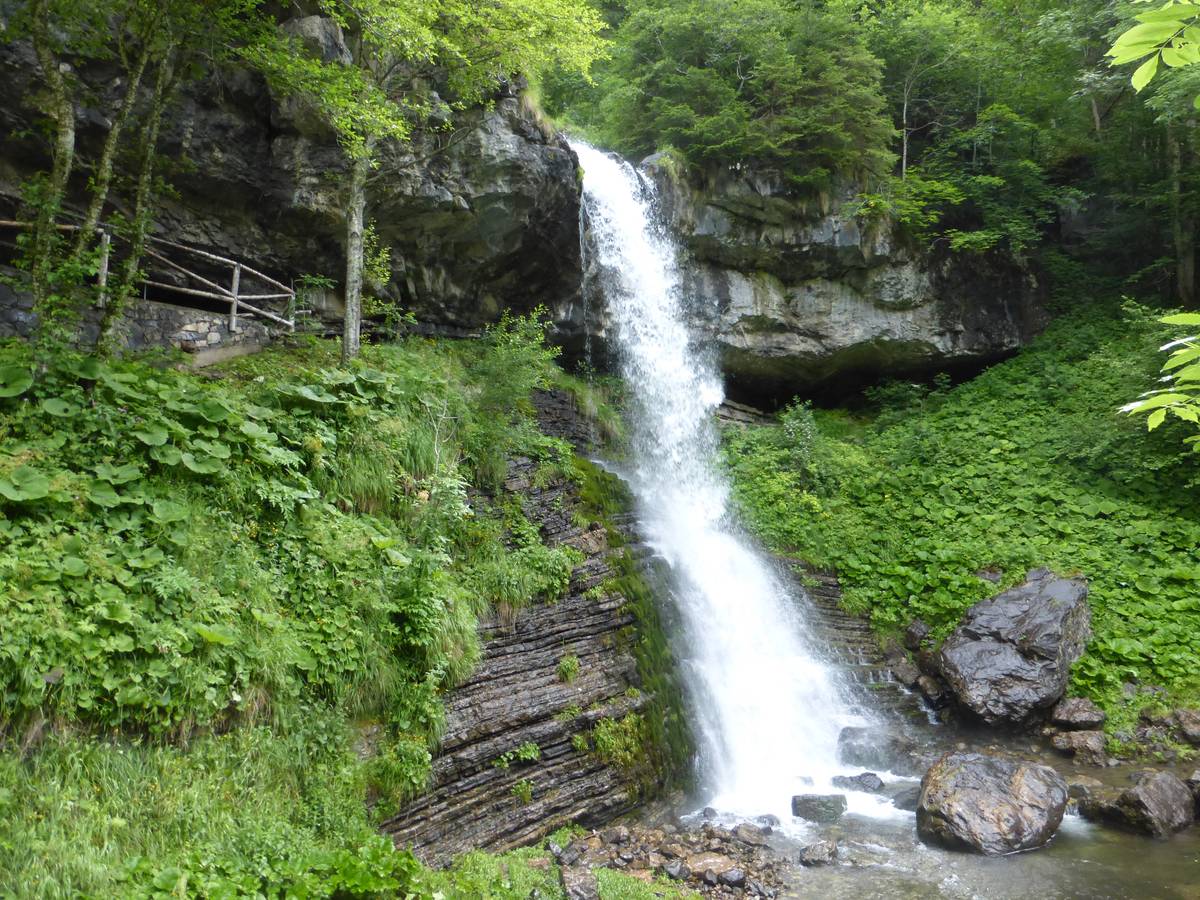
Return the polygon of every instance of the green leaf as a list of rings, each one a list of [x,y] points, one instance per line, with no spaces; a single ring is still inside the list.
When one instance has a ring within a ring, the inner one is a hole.
[[[224,646],[228,646],[236,643],[236,634],[228,628],[217,626],[211,626],[196,624],[193,628],[199,636],[208,643]]]
[[[82,577],[88,573],[88,564],[82,559],[75,556],[66,556],[62,562],[62,569],[65,574],[72,577]]]
[[[1149,59],[1135,70],[1131,78],[1131,82],[1135,90],[1139,92],[1146,87],[1152,79],[1157,71],[1159,62],[1159,56],[1155,55]]]
[[[51,415],[58,417],[68,417],[74,415],[79,411],[79,407],[69,403],[59,398],[47,398],[42,401],[41,406],[44,411]]]
[[[1165,419],[1167,410],[1160,408],[1150,413],[1147,420],[1147,428],[1151,431],[1159,427]]]
[[[273,441],[275,438],[275,433],[254,421],[246,421],[241,424],[239,431],[244,435],[256,441]]]
[[[1166,316],[1160,318],[1159,321],[1165,324],[1173,325],[1200,326],[1200,313],[1179,313]]]
[[[94,467],[97,477],[114,485],[124,484],[135,480],[140,477],[140,469],[135,463],[128,463],[118,467],[106,463],[102,463]]]
[[[161,524],[166,524],[186,519],[188,515],[188,508],[183,504],[164,499],[155,501],[151,506],[153,520]]]
[[[156,461],[164,465],[173,466],[178,465],[182,459],[182,454],[180,450],[173,445],[167,445],[163,446],[156,446],[151,449],[149,455]]]
[[[1144,23],[1155,23],[1160,22],[1176,24],[1194,18],[1200,13],[1200,7],[1190,3],[1178,3],[1140,14],[1134,16],[1138,21]]]
[[[164,445],[168,438],[168,431],[162,424],[156,423],[148,423],[140,429],[134,429],[132,432],[133,436],[147,446],[156,447],[160,447]]]
[[[93,480],[88,486],[88,499],[100,506],[107,508],[114,508],[124,502],[123,498],[118,494],[109,482],[101,480]]]
[[[0,478],[0,494],[15,502],[41,499],[47,496],[49,492],[49,478],[31,466],[21,465],[15,469],[5,478]]]
[[[182,452],[181,457],[182,464],[191,471],[200,474],[212,474],[223,470],[225,466],[220,460],[207,456],[197,456],[190,452]]]
[[[8,398],[17,396],[23,393],[31,387],[34,380],[31,372],[20,366],[5,366],[0,368],[0,398]]]
[[[1150,44],[1155,45],[1162,44],[1176,34],[1180,29],[1178,24],[1172,20],[1165,22],[1145,22],[1131,28],[1125,32],[1117,39],[1109,53],[1121,48]]]
[[[199,415],[211,423],[218,424],[227,420],[231,411],[226,405],[215,399],[210,398],[203,401],[197,408]]]
[[[215,441],[197,440],[192,444],[195,448],[205,453],[209,456],[222,460],[226,460],[230,458],[231,452],[229,446],[223,442]]]

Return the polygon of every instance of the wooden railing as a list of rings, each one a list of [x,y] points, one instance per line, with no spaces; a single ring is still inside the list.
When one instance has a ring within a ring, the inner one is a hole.
[[[229,304],[229,327],[231,332],[239,332],[238,316],[257,316],[277,323],[292,331],[295,327],[295,290],[242,262],[177,242],[155,237],[147,237],[144,255],[178,272],[203,288],[171,284],[146,277],[138,281],[144,286],[187,296],[210,299]],[[230,270],[229,287],[224,286],[170,258],[168,254],[171,250],[189,254]],[[112,234],[109,228],[101,227],[96,230],[101,254],[97,271],[98,305],[106,304],[109,269],[112,254]],[[242,283],[244,275],[256,279],[266,285],[268,293],[242,293]],[[15,220],[0,220],[0,228],[25,229],[32,227],[33,223]],[[284,300],[282,315],[248,302],[260,303]],[[67,232],[78,231],[80,226],[60,223],[56,228]]]

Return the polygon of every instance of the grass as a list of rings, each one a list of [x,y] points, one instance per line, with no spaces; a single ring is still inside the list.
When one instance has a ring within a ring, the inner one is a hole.
[[[957,387],[894,385],[874,395],[875,408],[855,413],[789,408],[778,426],[727,431],[723,450],[744,520],[771,548],[838,571],[848,608],[868,615],[882,633],[895,633],[916,617],[930,623],[939,637],[947,634],[967,607],[997,590],[976,573],[1001,571],[1004,586],[1019,582],[1030,567],[1043,566],[1089,578],[1094,637],[1074,672],[1074,690],[1092,696],[1112,713],[1114,727],[1130,717],[1121,710],[1151,702],[1146,690],[1127,698],[1123,684],[1164,686],[1176,705],[1200,700],[1200,606],[1195,548],[1200,544],[1200,458],[1181,442],[1187,431],[1177,424],[1147,435],[1144,423],[1119,415],[1116,409],[1154,384],[1164,330],[1149,311],[1135,306],[1097,306],[1063,317],[1022,354]]]

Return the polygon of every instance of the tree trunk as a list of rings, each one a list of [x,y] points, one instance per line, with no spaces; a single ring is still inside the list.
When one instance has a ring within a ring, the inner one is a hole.
[[[353,160],[350,178],[347,217],[345,298],[345,311],[343,332],[342,361],[346,364],[358,354],[361,346],[361,315],[364,245],[364,221],[367,177],[370,166],[370,150],[369,145],[360,157]]]
[[[157,140],[163,115],[174,84],[172,54],[168,54],[160,65],[155,87],[148,121],[144,133],[144,150],[137,182],[131,232],[129,236],[129,252],[123,266],[121,278],[110,302],[106,304],[97,338],[97,350],[104,355],[110,355],[114,349],[116,326],[128,303],[138,279],[141,261],[152,216],[151,208],[154,197],[154,176]]]
[[[98,162],[92,178],[90,201],[80,230],[77,235],[73,256],[76,261],[80,260],[91,244],[100,221],[112,181],[114,161],[122,132],[136,104],[138,90],[151,54],[151,41],[146,41],[127,80],[127,88],[120,107],[107,136]]]
[[[909,142],[908,110],[909,108],[909,88],[906,86],[903,99],[902,108],[902,145],[901,176],[902,180],[906,179],[908,164]]]
[[[1183,179],[1186,165],[1190,164],[1190,130],[1181,136],[1176,125],[1167,125],[1167,152],[1171,183],[1172,233],[1176,262],[1176,296],[1181,305],[1191,309],[1196,305],[1195,262],[1196,250],[1195,223],[1184,194]]]
[[[51,172],[43,195],[38,198],[39,203],[35,223],[31,274],[34,308],[39,320],[40,339],[58,328],[63,310],[55,309],[52,303],[54,271],[57,267],[54,258],[58,237],[56,226],[74,161],[75,141],[75,111],[68,84],[52,46],[49,30],[50,17],[46,0],[41,0],[35,6],[31,39],[49,94],[49,113],[55,125]]]

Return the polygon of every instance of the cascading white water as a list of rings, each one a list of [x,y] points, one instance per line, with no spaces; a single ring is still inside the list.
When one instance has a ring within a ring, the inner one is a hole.
[[[738,534],[730,518],[728,485],[716,468],[717,441],[712,415],[723,399],[722,383],[712,359],[693,345],[685,318],[676,247],[656,221],[652,190],[629,164],[582,143],[572,142],[584,170],[584,195],[594,250],[623,373],[635,398],[631,485],[638,500],[644,537],[671,567],[676,584],[677,603],[686,633],[682,662],[692,696],[710,804],[723,813],[745,816],[771,812],[786,820],[791,794],[828,790],[830,777],[842,770],[836,759],[837,735],[850,718],[832,671],[815,657],[803,639],[803,625],[794,598],[764,559]],[[851,798],[851,809],[871,813],[879,802],[862,794]]]

